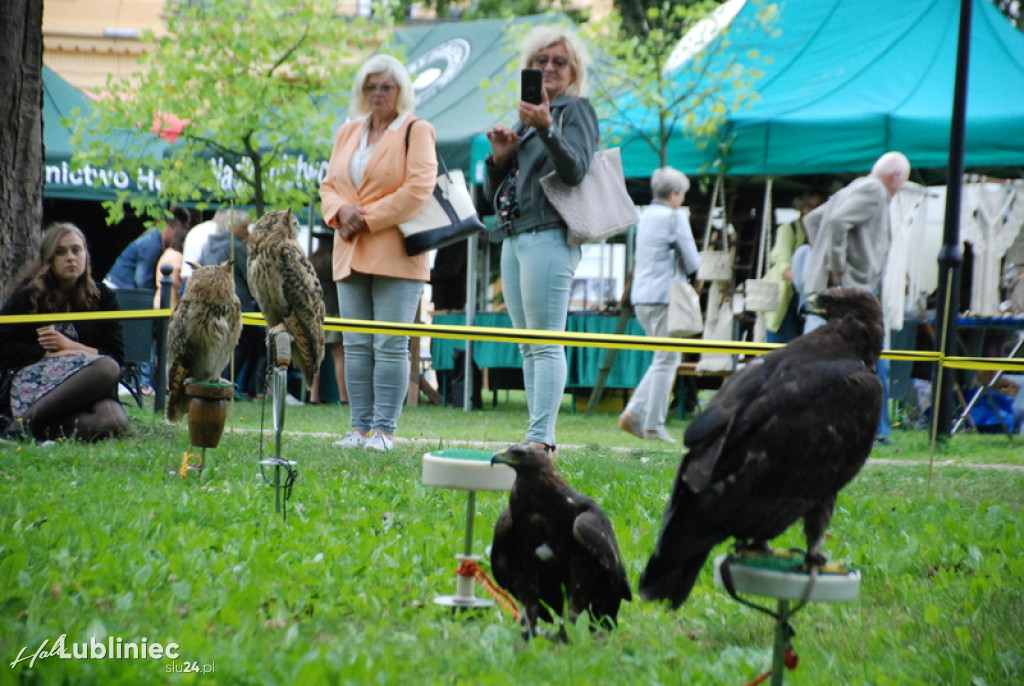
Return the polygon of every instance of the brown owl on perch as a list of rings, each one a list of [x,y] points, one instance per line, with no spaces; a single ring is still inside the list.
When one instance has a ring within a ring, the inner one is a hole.
[[[167,368],[168,392],[165,417],[170,422],[177,422],[188,410],[190,400],[184,391],[187,382],[216,382],[227,365],[238,342],[242,327],[241,304],[236,294],[230,263],[220,265],[200,266],[193,264],[194,271],[188,280],[183,294],[170,318],[167,342],[168,353]]]
[[[322,362],[325,346],[323,323],[325,312],[322,289],[313,267],[304,253],[298,241],[298,220],[289,210],[275,210],[265,214],[251,229],[248,247],[248,278],[250,288],[266,320],[268,334],[286,330],[291,337],[292,357],[307,383],[311,384]]]

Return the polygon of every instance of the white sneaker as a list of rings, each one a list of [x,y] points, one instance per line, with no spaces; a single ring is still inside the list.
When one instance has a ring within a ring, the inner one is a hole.
[[[333,447],[344,449],[357,448],[362,448],[367,444],[370,438],[370,434],[365,434],[352,428],[343,438],[334,442]]]
[[[290,394],[287,394],[285,401],[287,405],[296,406],[301,406],[306,404],[299,399]]]
[[[644,434],[646,439],[651,440],[664,441],[670,443],[677,443],[677,439],[673,438],[663,427],[656,430],[645,430]]]
[[[366,449],[384,452],[390,451],[393,447],[394,442],[392,438],[380,430],[377,430],[372,432],[364,446]]]

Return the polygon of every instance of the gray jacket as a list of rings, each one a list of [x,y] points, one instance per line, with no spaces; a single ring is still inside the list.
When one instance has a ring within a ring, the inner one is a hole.
[[[211,234],[202,250],[199,259],[199,265],[217,265],[232,259],[232,242],[233,244],[233,261],[232,268],[236,294],[240,299],[243,311],[247,312],[254,310],[253,297],[247,283],[247,247],[238,237],[233,234],[225,232]]]
[[[644,212],[637,229],[633,279],[631,299],[634,304],[665,304],[669,302],[669,286],[673,280],[685,280],[687,274],[695,272],[699,266],[699,253],[688,222],[681,211],[672,210],[664,201],[655,200]],[[680,259],[684,263],[680,269]]]
[[[551,112],[554,124],[542,133],[518,123],[515,129],[520,138],[517,154],[519,172],[517,194],[520,217],[510,222],[501,224],[498,230],[492,234],[493,239],[502,238],[529,230],[541,230],[565,225],[564,221],[547,199],[540,184],[540,178],[554,171],[564,183],[574,186],[582,182],[587,173],[594,152],[598,147],[600,135],[596,113],[587,99],[563,95],[558,96],[551,104]],[[491,155],[486,160],[485,195],[492,203],[512,169],[511,160],[506,165],[496,166]]]
[[[884,184],[876,177],[869,175],[855,180],[829,198],[827,202],[806,215],[803,222],[812,251],[806,274],[806,287],[810,294],[827,288],[830,272],[841,272],[843,286],[856,286],[875,292],[881,283],[891,243],[889,212],[890,197]]]

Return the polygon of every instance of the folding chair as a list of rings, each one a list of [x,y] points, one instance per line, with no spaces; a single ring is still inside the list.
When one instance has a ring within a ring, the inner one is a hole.
[[[997,370],[991,378],[979,388],[977,392],[967,404],[960,416],[956,420],[950,434],[956,433],[965,421],[970,422],[970,412],[981,399],[985,399],[999,420],[1004,433],[1011,434],[1010,430],[999,416],[999,412],[989,394],[995,390],[997,383],[1003,375],[1003,370]],[[1024,331],[1019,331],[1017,340],[1008,356],[1010,358],[1016,358],[1024,345]]]
[[[153,366],[153,345],[155,338],[155,321],[151,319],[124,319],[122,323],[125,345],[124,363],[121,370],[120,382],[135,400],[139,408],[143,407],[142,392],[143,382],[147,375],[147,369],[144,365]],[[117,289],[115,293],[121,310],[145,310],[152,309],[156,289]]]

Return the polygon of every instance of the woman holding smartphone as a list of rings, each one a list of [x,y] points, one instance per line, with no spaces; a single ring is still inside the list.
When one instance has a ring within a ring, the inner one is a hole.
[[[553,172],[566,184],[575,186],[583,181],[600,138],[597,117],[586,95],[588,54],[576,35],[561,27],[538,26],[526,35],[522,51],[522,68],[541,71],[540,103],[527,101],[537,99],[526,92],[518,106],[518,123],[512,127],[496,125],[486,133],[493,151],[486,161],[485,192],[495,205],[499,221],[498,235],[502,241],[501,269],[503,294],[514,328],[565,331],[571,283],[582,253],[579,247],[567,244],[567,225],[543,193],[539,179]],[[520,344],[530,421],[524,440],[544,445],[554,455],[556,422],[564,391],[567,371],[563,346],[549,344]],[[524,76],[524,84],[529,91],[530,75]]]

